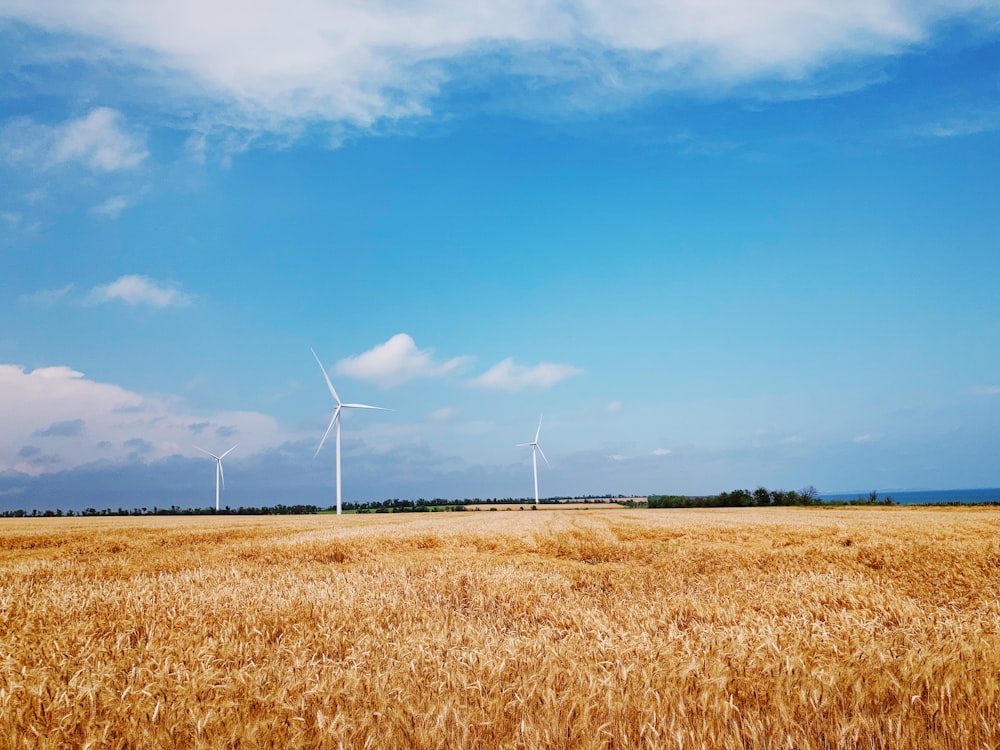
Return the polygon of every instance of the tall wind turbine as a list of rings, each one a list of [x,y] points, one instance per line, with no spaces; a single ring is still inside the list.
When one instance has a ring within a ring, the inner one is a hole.
[[[537,472],[537,458],[536,453],[541,455],[545,461],[546,465],[550,466],[544,453],[540,447],[539,440],[542,418],[540,418],[534,441],[517,445],[517,447],[523,447],[530,446],[532,450],[534,485],[535,501],[536,507],[539,503]]]
[[[351,408],[377,410],[390,410],[382,407],[353,403],[342,403],[328,375],[326,370],[315,351],[311,350],[322,372],[328,388],[336,403],[336,407],[328,427],[315,453],[314,458],[318,455],[326,440],[332,428],[336,425],[335,443],[336,447],[336,514],[341,515],[341,414],[343,409]]]
[[[194,446],[199,450],[213,458],[215,460],[217,469],[216,474],[216,495],[215,510],[219,511],[220,483],[224,488],[224,475],[222,465],[222,459],[234,450],[239,445],[237,444],[218,456],[202,448]]]

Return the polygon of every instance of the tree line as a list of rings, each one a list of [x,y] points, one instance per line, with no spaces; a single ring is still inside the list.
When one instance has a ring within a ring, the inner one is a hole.
[[[108,516],[251,515],[302,515],[333,511],[335,506],[322,507],[310,504],[277,504],[272,506],[232,508],[228,506],[215,511],[214,507],[195,508],[172,505],[168,507],[149,506],[113,509],[108,507],[100,509],[89,507],[82,510],[29,510],[17,509],[0,511],[0,518],[42,517]],[[341,507],[347,512],[368,513],[425,512],[436,510],[465,511],[469,505],[482,505],[497,506],[533,503],[533,499],[509,497],[451,499],[439,498],[414,500],[394,498],[383,500],[344,502]],[[625,496],[620,495],[612,497],[603,495],[597,496],[542,498],[540,504],[557,504],[570,501],[597,504],[614,503]]]
[[[247,507],[241,506],[234,508],[227,506],[218,510],[211,508],[183,508],[174,504],[168,508],[152,507],[135,507],[131,509],[119,507],[115,510],[108,508],[99,509],[88,507],[80,511],[56,509],[26,511],[22,509],[0,511],[0,517],[7,518],[38,517],[61,517],[124,516],[175,516],[188,515],[195,516],[218,515],[296,515],[315,514],[321,511],[320,506],[299,504],[293,505],[278,504],[273,506],[255,507]]]
[[[880,499],[876,491],[872,491],[867,498],[861,497],[846,501],[825,501],[819,497],[815,488],[811,486],[799,491],[769,490],[761,486],[752,491],[745,489],[738,489],[709,496],[649,495],[647,502],[649,508],[745,507],[790,506],[859,505],[894,505],[891,495]]]

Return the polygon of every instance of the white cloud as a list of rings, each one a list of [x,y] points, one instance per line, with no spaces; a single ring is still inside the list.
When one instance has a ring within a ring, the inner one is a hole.
[[[1000,395],[1000,386],[989,386],[985,387],[980,387],[973,390],[978,395],[985,395],[989,396],[996,395]]]
[[[716,89],[760,79],[801,81],[826,65],[859,57],[889,55],[927,39],[936,23],[977,14],[990,19],[998,14],[991,0],[966,0],[947,4],[900,0],[757,0],[698,0],[609,2],[605,0],[498,0],[473,3],[443,0],[390,3],[317,2],[313,0],[264,0],[250,4],[227,0],[181,0],[166,5],[130,0],[5,0],[5,16],[54,31],[82,34],[74,45],[63,45],[58,54],[108,58],[109,46],[124,64],[147,70],[157,81],[218,106],[199,107],[201,123],[214,117],[238,128],[288,131],[292,123],[335,121],[367,126],[377,120],[424,114],[442,87],[453,77],[504,72],[531,82],[536,89],[546,82],[569,82],[581,89],[619,97],[630,88],[642,91],[697,87]]]
[[[621,401],[616,400],[609,403],[606,407],[606,411],[610,413],[616,413],[622,410],[623,405]]]
[[[650,455],[660,457],[669,455],[673,452],[669,449],[663,448],[657,448],[652,451]]]
[[[449,407],[444,407],[431,412],[428,416],[428,420],[432,422],[442,422],[451,420],[460,413],[457,409]]]
[[[567,378],[584,372],[569,364],[541,363],[533,366],[519,365],[511,358],[507,358],[494,366],[484,373],[469,382],[473,385],[486,388],[515,391],[530,388],[546,389]]]
[[[88,296],[88,301],[93,304],[119,300],[131,306],[145,305],[156,308],[188,305],[191,301],[190,296],[174,288],[164,286],[154,280],[142,275],[124,275],[109,284],[94,287]]]
[[[135,454],[153,460],[180,453],[191,456],[201,455],[191,446],[197,432],[197,441],[222,440],[223,435],[230,432],[239,439],[244,455],[279,443],[289,437],[281,431],[272,417],[254,412],[236,411],[205,415],[187,414],[180,400],[174,397],[147,397],[116,385],[89,380],[83,373],[64,366],[39,368],[29,372],[19,365],[0,365],[0,411],[4,416],[4,428],[0,435],[0,472],[11,469],[27,474],[36,475],[67,469],[97,460],[124,460]]]
[[[871,434],[866,433],[855,436],[853,442],[861,444],[870,442],[876,438]]]
[[[133,169],[143,162],[148,155],[143,135],[128,130],[124,117],[119,111],[99,106],[86,115],[53,126],[37,123],[29,118],[16,118],[8,122],[0,133],[0,151],[8,161],[25,163],[45,169],[71,162],[81,163],[96,172],[114,172]]]
[[[616,462],[620,462],[624,461],[626,457],[624,455],[620,454],[612,454],[608,457],[610,458]]]
[[[143,139],[136,134],[125,132],[124,117],[117,111],[104,107],[99,107],[79,119],[69,121],[55,129],[53,145],[48,157],[49,163],[57,164],[69,161],[81,161],[95,171],[110,172],[137,167],[148,155]]]
[[[472,358],[461,356],[442,362],[435,362],[432,349],[418,349],[412,337],[404,333],[400,333],[393,336],[387,341],[361,354],[343,359],[336,364],[335,370],[338,374],[374,382],[384,387],[389,387],[420,378],[439,378],[460,371],[467,366]]]
[[[114,219],[118,218],[124,209],[128,207],[129,203],[127,198],[122,195],[115,195],[96,205],[90,209],[90,213],[96,216],[109,219]]]

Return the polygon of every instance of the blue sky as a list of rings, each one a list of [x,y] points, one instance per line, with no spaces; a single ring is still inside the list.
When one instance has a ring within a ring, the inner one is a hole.
[[[148,3],[0,0],[0,486],[3,507],[196,505],[214,502],[214,466],[194,446],[217,452],[241,443],[226,462],[225,503],[333,502],[333,452],[313,456],[333,407],[309,347],[317,349],[343,399],[391,407],[393,412],[351,414],[344,422],[344,499],[531,495],[530,451],[513,445],[530,439],[543,413],[541,443],[553,466],[539,470],[541,495],[714,492],[758,485],[826,491],[1000,486],[1000,259],[1000,182],[1000,2],[649,2],[435,3],[391,4],[182,2],[167,13]]]

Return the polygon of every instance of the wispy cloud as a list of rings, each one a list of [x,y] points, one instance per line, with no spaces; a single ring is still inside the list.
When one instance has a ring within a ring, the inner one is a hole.
[[[864,434],[860,434],[854,437],[853,442],[860,444],[871,442],[875,440],[877,436],[872,434],[866,433]]]
[[[140,275],[124,275],[109,284],[94,287],[88,296],[87,301],[92,304],[120,301],[131,306],[146,306],[156,308],[183,306],[191,304],[191,296],[175,288],[164,285],[148,277]]]
[[[530,388],[546,389],[569,377],[583,373],[580,369],[568,364],[540,363],[536,365],[519,365],[510,357],[498,363],[482,374],[470,381],[472,385],[485,388],[514,391]]]
[[[80,163],[95,172],[114,172],[133,169],[141,164],[148,156],[144,135],[127,127],[124,116],[118,111],[104,107],[98,107],[81,117],[55,125],[38,123],[28,118],[16,118],[8,122],[0,132],[0,152],[8,161],[25,163],[45,169],[68,163]]]
[[[694,87],[712,91],[762,79],[800,83],[822,67],[845,60],[890,55],[927,39],[937,23],[975,14],[996,17],[996,5],[988,0],[970,0],[947,7],[913,0],[832,3],[822,0],[744,2],[729,0],[706,3],[645,0],[623,3],[582,0],[523,0],[478,2],[316,3],[310,0],[267,0],[241,6],[237,14],[226,0],[185,1],[153,9],[141,2],[107,3],[96,14],[90,5],[69,0],[15,3],[4,11],[12,19],[63,34],[77,34],[74,45],[61,44],[58,60],[76,57],[107,59],[109,47],[122,65],[144,70],[147,78],[200,103],[201,125],[213,117],[238,129],[291,132],[312,121],[342,122],[367,127],[380,120],[427,114],[451,80],[503,71],[536,91],[546,83],[565,84],[567,102],[582,107],[595,100],[621,98],[625,93]],[[106,165],[129,160],[95,151],[84,128],[59,151]]]
[[[91,214],[102,218],[113,219],[118,218],[124,209],[129,206],[129,201],[124,195],[115,195],[96,205],[89,210]]]
[[[70,294],[74,288],[74,284],[70,283],[62,287],[53,289],[43,290],[31,293],[21,295],[19,299],[23,303],[47,307],[53,306],[65,298]]]
[[[36,220],[29,220],[22,211],[7,211],[0,211],[0,224],[4,225],[8,231],[5,234],[9,237],[15,234],[26,235],[35,233],[40,228],[41,224]]]
[[[336,373],[358,379],[368,380],[384,387],[389,387],[420,378],[440,378],[463,370],[471,361],[471,357],[461,356],[439,362],[435,360],[433,349],[418,349],[412,337],[404,333],[398,333],[385,342],[361,354],[340,360],[335,367]]]
[[[987,386],[985,387],[979,387],[974,389],[974,393],[978,395],[992,396],[996,395],[1000,395],[1000,386]]]
[[[660,457],[669,455],[673,452],[669,449],[665,448],[657,448],[652,451],[650,455]]]
[[[616,400],[609,403],[606,407],[606,411],[610,413],[615,413],[620,412],[623,406],[621,401]]]
[[[957,115],[925,125],[917,129],[917,134],[934,138],[951,138],[990,133],[1000,130],[1000,109],[992,109],[983,111],[971,112],[961,115]]]

